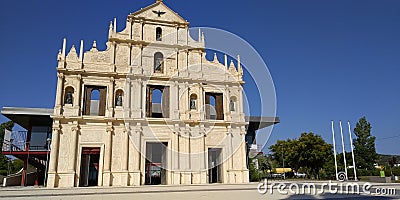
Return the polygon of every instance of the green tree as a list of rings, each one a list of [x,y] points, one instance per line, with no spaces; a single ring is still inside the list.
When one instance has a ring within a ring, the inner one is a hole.
[[[371,136],[371,124],[367,121],[365,116],[359,120],[354,129],[354,132],[357,138],[353,139],[355,159],[357,167],[361,169],[374,169],[374,164],[378,158],[375,147],[375,136]]]
[[[299,161],[298,163],[299,156],[299,152],[297,152],[297,148],[298,142],[299,141],[295,140],[288,139],[284,141],[282,140],[278,140],[276,144],[270,146],[270,149],[272,153],[272,156],[276,162],[278,167],[283,167],[284,162],[286,167],[289,166],[296,171],[300,168]]]
[[[22,169],[24,165],[24,161],[23,161],[19,159],[16,159],[12,161],[12,164],[11,173],[15,173]]]
[[[311,177],[318,177],[320,171],[324,166],[326,162],[332,158],[333,152],[332,150],[333,146],[325,142],[322,137],[313,133],[302,133],[299,139],[289,140],[283,141],[279,141],[274,145],[270,146],[271,151],[274,159],[281,163],[283,158],[285,161],[285,167],[290,167],[296,171],[302,169],[308,174],[313,176]]]
[[[315,177],[319,175],[319,170],[323,168],[324,164],[330,159],[333,154],[332,150],[333,146],[325,142],[321,136],[310,133],[303,133],[299,139],[298,151],[300,152],[299,161],[300,165],[306,167],[309,171],[307,172]]]
[[[9,168],[8,167],[10,163],[8,162],[10,161],[9,158],[1,154],[0,155],[0,175],[6,176],[7,175],[8,175]]]

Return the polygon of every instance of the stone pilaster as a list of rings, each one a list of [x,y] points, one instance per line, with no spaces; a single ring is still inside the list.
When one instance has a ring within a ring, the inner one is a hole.
[[[107,96],[108,96],[107,101],[107,111],[106,116],[110,118],[112,118],[114,115],[114,106],[113,108],[114,102],[114,88],[115,82],[114,77],[111,77]]]
[[[75,174],[79,173],[76,169],[77,158],[78,150],[78,144],[79,130],[79,126],[75,126],[71,128],[71,136],[70,134],[71,139],[71,143],[70,145],[71,151],[70,151],[72,155],[70,155],[70,159],[68,167],[68,173],[71,179],[74,180],[74,184],[73,186],[76,186],[75,183],[79,182],[76,179],[77,175]]]
[[[50,155],[50,161],[47,180],[46,186],[50,188],[57,187],[58,185],[57,171],[58,163],[59,152],[60,132],[60,127],[58,126],[53,126],[52,133],[52,139]]]
[[[131,104],[131,79],[129,78],[126,79],[125,90],[125,100],[123,106],[124,104],[124,118],[130,118]]]
[[[129,182],[129,175],[128,171],[129,159],[129,141],[130,129],[129,124],[128,124],[123,132],[123,141],[122,146],[123,144],[122,152],[122,172],[121,176],[122,186],[128,186]]]
[[[62,111],[62,99],[63,95],[64,79],[64,74],[62,73],[60,73],[56,76],[58,76],[57,86],[56,99],[56,103],[54,111],[54,115],[61,115]]]
[[[106,134],[105,148],[104,163],[103,182],[103,186],[111,186],[111,170],[112,152],[112,142],[113,132],[114,130],[112,126],[108,126],[106,130],[107,133]]]
[[[74,103],[73,101],[74,109],[74,116],[78,116],[81,115],[81,108],[80,104],[81,96],[81,90],[82,86],[81,81],[82,78],[80,74],[76,76],[76,90],[74,96]]]

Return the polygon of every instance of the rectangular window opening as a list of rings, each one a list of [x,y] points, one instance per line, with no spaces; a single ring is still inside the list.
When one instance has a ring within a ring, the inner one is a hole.
[[[84,101],[84,106],[83,113],[84,115],[97,116],[105,116],[106,105],[106,101],[107,95],[106,96],[107,88],[108,87],[102,86],[85,86]]]

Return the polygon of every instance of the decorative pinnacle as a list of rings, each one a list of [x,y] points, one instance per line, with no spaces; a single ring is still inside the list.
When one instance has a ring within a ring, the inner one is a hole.
[[[80,47],[79,56],[79,60],[82,61],[83,61],[83,52],[84,44],[83,40],[81,40]]]
[[[228,58],[226,54],[224,56],[224,64],[227,69],[228,66]]]
[[[219,61],[216,53],[214,53],[214,58],[213,62],[218,63],[219,63]]]
[[[94,40],[93,43],[92,48],[97,48],[96,40]]]

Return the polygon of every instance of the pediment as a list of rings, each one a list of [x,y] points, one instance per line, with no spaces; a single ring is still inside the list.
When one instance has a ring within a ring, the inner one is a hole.
[[[157,20],[175,22],[187,24],[188,22],[178,14],[167,6],[162,2],[158,2],[156,3],[151,5],[136,12],[130,14],[129,17],[140,18],[148,19],[153,20]]]

